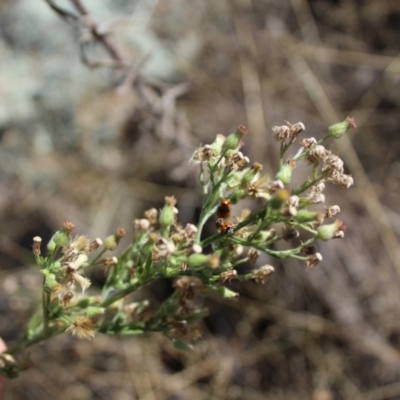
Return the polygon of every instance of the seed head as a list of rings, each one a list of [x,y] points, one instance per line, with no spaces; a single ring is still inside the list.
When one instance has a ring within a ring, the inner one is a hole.
[[[41,252],[41,249],[40,249],[42,241],[42,238],[38,236],[33,237],[32,252],[35,256],[40,256]]]
[[[94,329],[95,325],[94,321],[90,318],[85,316],[77,316],[74,320],[72,324],[68,329],[67,327],[67,331],[71,331],[73,335],[78,337],[80,339],[87,339],[89,340],[94,337],[95,333]]]
[[[274,267],[270,265],[267,265],[263,266],[253,272],[253,277],[257,283],[259,283],[264,284],[266,280],[267,277],[275,271]]]

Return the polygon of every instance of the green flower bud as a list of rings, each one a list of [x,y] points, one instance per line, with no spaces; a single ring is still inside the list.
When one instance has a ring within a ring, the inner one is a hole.
[[[211,147],[215,154],[219,155],[221,152],[223,147],[224,141],[225,143],[226,138],[224,135],[220,134],[219,133],[216,137],[215,141],[211,144]]]
[[[64,230],[62,230],[55,233],[52,239],[56,245],[56,246],[61,247],[63,247],[67,245],[68,241],[68,233]]]
[[[170,226],[174,223],[175,219],[175,212],[174,210],[176,202],[176,198],[167,196],[165,198],[165,204],[163,208],[160,213],[159,220],[161,227],[166,228]]]
[[[104,239],[104,248],[109,251],[112,251],[116,249],[118,245],[118,243],[117,239],[115,235],[111,235]]]
[[[188,266],[192,268],[198,268],[204,266],[208,264],[208,260],[209,256],[207,255],[202,254],[198,254],[194,253],[195,254],[190,255],[188,259]]]
[[[337,123],[332,125],[328,128],[329,136],[334,138],[337,139],[341,137],[345,132],[352,128],[356,128],[356,124],[355,121],[353,117],[348,116],[344,121]]]
[[[241,125],[240,127],[239,125],[235,133],[230,134],[226,139],[223,145],[223,151],[225,152],[229,150],[235,150],[240,146],[240,142],[243,136],[247,134],[248,132],[247,128]]]
[[[344,222],[338,219],[334,223],[325,225],[321,225],[317,230],[317,238],[323,240],[323,241],[327,241],[333,238],[338,231],[345,231],[346,228]]]
[[[124,237],[126,233],[124,229],[120,227],[118,227],[115,234],[113,235],[108,236],[104,241],[104,248],[109,251],[112,251],[116,249],[118,245],[120,240]]]
[[[242,178],[242,182],[243,184],[247,184],[251,182],[254,178],[258,172],[260,172],[263,168],[263,167],[260,163],[256,162],[255,162],[251,168],[247,171],[245,173]]]
[[[281,167],[280,171],[276,174],[276,179],[281,181],[283,184],[287,185],[291,182],[292,172],[296,165],[296,163],[294,160],[290,160]]]
[[[49,253],[53,253],[57,247],[57,246],[54,240],[52,239],[54,238],[51,238],[47,245],[47,250],[48,248]]]
[[[59,285],[58,281],[57,283],[56,275],[46,270],[42,270],[42,274],[44,275],[44,282],[45,290],[49,292],[57,292]]]
[[[300,209],[302,210],[298,210],[296,216],[294,217],[296,221],[301,223],[316,222],[322,222],[323,218],[323,216],[321,212],[316,211],[312,211],[305,209]]]

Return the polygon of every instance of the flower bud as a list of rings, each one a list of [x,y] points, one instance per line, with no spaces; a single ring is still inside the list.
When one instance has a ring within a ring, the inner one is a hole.
[[[304,209],[300,209],[297,213],[295,217],[294,217],[296,221],[301,223],[314,222],[322,222],[323,220],[323,214],[320,212],[316,211],[312,211]]]
[[[175,214],[174,210],[176,202],[176,200],[174,197],[170,197],[166,196],[165,199],[165,204],[163,208],[160,213],[159,220],[161,227],[166,228],[170,226],[174,223],[175,219]]]
[[[215,141],[211,144],[212,150],[213,150],[215,154],[219,155],[221,153],[226,137],[222,134],[217,134],[216,137]]]
[[[54,238],[51,238],[47,245],[47,248],[50,253],[54,252],[57,246],[53,239]]]
[[[188,266],[193,268],[197,268],[206,265],[208,262],[208,258],[209,256],[204,254],[200,254],[194,253],[195,254],[191,254],[188,259]]]
[[[279,171],[276,176],[276,179],[281,181],[282,183],[286,185],[290,183],[291,182],[292,172],[295,166],[296,166],[296,162],[294,160],[290,160],[290,161],[284,164]]]
[[[336,233],[340,231],[345,231],[346,228],[344,222],[338,219],[334,223],[325,225],[321,225],[317,230],[317,238],[323,240],[323,241],[327,241],[335,237]]]
[[[106,238],[105,237],[104,244],[104,248],[109,251],[112,251],[116,249],[118,245],[118,243],[116,239],[115,235],[111,235]]]
[[[120,240],[124,237],[126,233],[124,229],[120,227],[118,227],[115,234],[113,235],[108,236],[104,241],[104,248],[109,251],[112,251],[116,249],[118,245]]]
[[[68,241],[68,233],[64,230],[60,230],[62,231],[57,231],[54,235],[52,239],[57,247],[63,247],[67,245]]]
[[[251,168],[247,171],[245,173],[242,178],[242,183],[245,184],[249,183],[253,180],[257,173],[261,171],[263,168],[263,167],[260,163],[256,162],[255,162]]]
[[[56,275],[47,271],[48,270],[42,270],[42,274],[44,275],[44,286],[46,291],[50,293],[52,292],[56,292],[59,286],[59,284],[56,279]]]
[[[241,140],[243,136],[247,134],[248,132],[247,128],[246,128],[242,125],[237,128],[236,132],[229,135],[224,142],[222,148],[224,153],[225,152],[229,150],[233,150],[237,149],[240,145]]]
[[[339,138],[347,131],[352,128],[356,128],[356,124],[355,121],[353,117],[348,116],[344,121],[337,123],[332,125],[328,128],[329,136],[335,138],[335,139]]]

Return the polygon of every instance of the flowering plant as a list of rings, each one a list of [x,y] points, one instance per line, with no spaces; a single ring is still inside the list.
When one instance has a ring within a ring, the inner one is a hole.
[[[197,225],[189,224],[183,226],[179,224],[175,197],[166,197],[162,210],[151,209],[145,212],[143,218],[135,220],[135,233],[130,244],[119,257],[107,257],[106,253],[117,249],[120,239],[126,235],[122,227],[107,238],[90,241],[86,236],[73,237],[74,225],[68,221],[64,223],[63,229],[53,235],[43,256],[41,237],[33,238],[33,253],[43,276],[42,305],[32,317],[25,331],[13,348],[0,355],[0,373],[9,377],[15,376],[29,364],[28,360],[20,360],[19,354],[30,346],[67,331],[82,339],[91,339],[96,333],[129,335],[152,331],[164,334],[179,348],[188,349],[201,335],[200,321],[208,313],[195,299],[199,296],[205,297],[215,293],[226,298],[234,298],[238,295],[224,284],[232,280],[265,282],[274,269],[272,265],[256,266],[261,253],[280,259],[293,258],[304,262],[307,269],[314,268],[323,258],[316,248],[315,242],[344,237],[345,225],[341,220],[331,220],[341,210],[337,204],[318,209],[318,205],[325,203],[324,188],[327,181],[348,189],[353,183],[352,177],[345,174],[342,160],[323,146],[326,139],[339,137],[356,124],[349,116],[345,121],[331,126],[326,137],[318,141],[313,138],[302,138],[300,150],[285,159],[287,152],[305,128],[301,122],[272,128],[273,138],[280,143],[280,158],[278,171],[274,179],[261,174],[262,165],[257,162],[248,167],[249,159],[240,152],[244,136],[248,133],[245,127],[239,126],[236,132],[226,137],[218,135],[212,144],[199,147],[193,154],[190,164],[199,166],[199,180],[202,188],[203,204]],[[144,313],[149,304],[148,300],[134,301],[130,295],[159,278],[174,278],[174,293],[151,315]],[[84,273],[89,267],[103,268],[107,279],[99,294],[89,289],[91,283]],[[238,217],[232,218],[232,206],[247,199],[259,199],[257,212],[243,209]],[[293,180],[293,171],[301,161],[312,169],[309,178],[300,184]],[[203,238],[203,228],[210,219],[215,221],[217,233]],[[245,263],[252,267],[245,274],[238,274],[237,267]],[[284,250],[274,245],[281,241],[289,243]],[[308,238],[301,242],[299,238],[300,231],[306,232]]]

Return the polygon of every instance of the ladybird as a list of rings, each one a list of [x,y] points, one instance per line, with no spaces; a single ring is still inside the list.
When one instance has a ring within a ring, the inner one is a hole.
[[[216,222],[216,225],[220,232],[225,234],[228,235],[232,235],[234,231],[234,225],[229,221],[224,220],[223,218],[219,218]]]
[[[227,199],[222,199],[220,204],[217,210],[217,214],[218,218],[222,219],[226,219],[230,217],[231,215],[231,204],[229,200]]]

